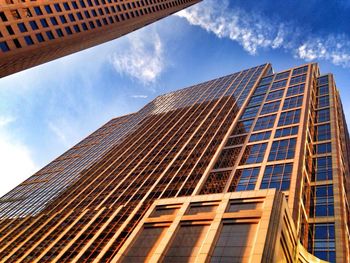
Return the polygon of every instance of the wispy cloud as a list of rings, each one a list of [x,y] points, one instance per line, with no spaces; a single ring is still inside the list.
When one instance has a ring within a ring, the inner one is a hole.
[[[190,8],[180,11],[176,15],[186,19],[190,24],[201,27],[207,31],[213,33],[220,38],[228,38],[238,43],[248,52],[253,55],[258,53],[259,49],[274,49],[281,48],[290,52],[297,58],[303,59],[307,61],[319,59],[328,61],[336,65],[340,65],[346,67],[350,67],[350,39],[345,35],[333,35],[319,36],[315,35],[303,28],[298,27],[296,24],[284,22],[275,18],[273,19],[264,15],[254,12],[247,12],[238,8],[229,8],[229,0],[207,0]]]
[[[112,62],[117,72],[123,75],[124,74],[137,80],[144,84],[154,83],[163,71],[165,66],[164,59],[164,50],[162,41],[157,32],[150,32],[150,30],[141,30],[127,36],[127,43],[124,48],[115,51],[112,57]]]

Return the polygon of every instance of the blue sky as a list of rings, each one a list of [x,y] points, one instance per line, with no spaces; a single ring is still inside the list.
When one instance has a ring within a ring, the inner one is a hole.
[[[4,78],[0,80],[0,195],[4,194],[26,178],[112,118],[138,110],[158,95],[210,79],[267,62],[272,62],[275,72],[310,61],[319,61],[322,73],[331,72],[335,74],[337,85],[341,93],[343,102],[350,101],[350,26],[350,1],[341,0],[333,1],[312,0],[308,1],[289,1],[205,0],[199,4],[130,34],[110,42]],[[350,118],[350,105],[344,103],[346,115]]]

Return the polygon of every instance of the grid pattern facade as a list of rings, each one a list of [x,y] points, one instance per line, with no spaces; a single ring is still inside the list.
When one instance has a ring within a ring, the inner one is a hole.
[[[155,21],[200,1],[198,0],[80,0],[69,1],[61,0],[31,1],[27,0],[0,0],[0,77],[5,76],[78,51],[111,40]]]
[[[262,65],[157,97],[138,112],[111,121],[6,195],[0,199],[0,260],[12,262],[109,262],[114,260],[118,252],[155,200],[162,199],[267,189],[277,189],[285,194],[290,212],[296,228],[297,238],[306,249],[321,259],[333,262],[347,262],[349,258],[349,153],[349,137],[339,95],[332,75],[320,76],[318,65],[313,63],[273,74],[270,64]],[[144,249],[143,259],[148,259],[164,230],[160,224],[157,229],[144,232],[142,238],[154,242],[146,245],[142,242],[135,245]],[[203,239],[207,229],[198,227],[191,230],[181,230],[193,239]],[[154,211],[159,216],[166,216],[169,211],[175,215],[180,211],[175,207]],[[192,256],[184,250],[182,256],[176,254],[174,249],[169,252],[169,260],[176,256],[193,260]],[[183,244],[180,234],[172,244],[178,248]],[[319,232],[327,226],[327,238]],[[199,211],[202,207],[196,207],[190,211]]]

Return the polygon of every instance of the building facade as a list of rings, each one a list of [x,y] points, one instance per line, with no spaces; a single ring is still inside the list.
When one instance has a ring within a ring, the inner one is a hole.
[[[312,63],[275,73],[269,63],[157,97],[138,112],[112,120],[22,183],[0,199],[0,262],[6,262],[259,262],[322,262],[349,262],[349,155],[350,151],[349,136],[340,98],[332,74],[320,75],[318,64]]]
[[[176,12],[200,1],[200,0],[83,0],[68,1],[64,0],[48,0],[40,1],[18,0],[0,0],[0,78],[17,72],[55,59],[114,39]]]

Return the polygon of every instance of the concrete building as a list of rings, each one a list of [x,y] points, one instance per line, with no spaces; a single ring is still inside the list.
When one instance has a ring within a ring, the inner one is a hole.
[[[349,262],[349,155],[350,151],[349,136],[340,98],[332,74],[321,75],[317,63],[310,63],[274,74],[270,63],[258,66],[157,97],[138,112],[112,120],[32,176],[0,199],[0,261],[5,262],[261,262]]]
[[[151,23],[200,1],[200,0],[83,0],[68,1],[64,0],[45,0],[41,1],[31,0],[0,0],[0,78],[17,72],[58,58],[114,39]]]

